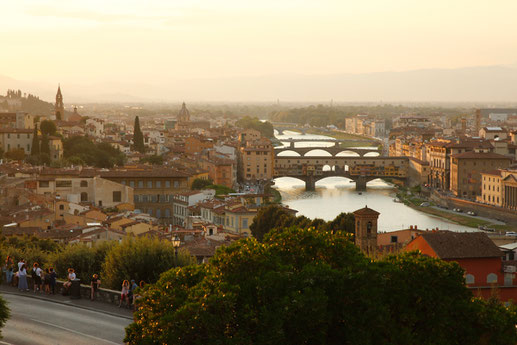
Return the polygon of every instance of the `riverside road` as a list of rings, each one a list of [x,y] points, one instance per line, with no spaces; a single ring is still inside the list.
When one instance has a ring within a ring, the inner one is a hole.
[[[88,310],[19,295],[9,294],[1,294],[7,301],[11,310],[11,316],[3,329],[3,339],[0,340],[0,344],[19,345],[46,345],[50,344],[57,345],[63,344],[86,345],[96,344],[100,345],[109,344],[123,344],[124,328],[132,322],[127,318],[109,315],[99,311]]]

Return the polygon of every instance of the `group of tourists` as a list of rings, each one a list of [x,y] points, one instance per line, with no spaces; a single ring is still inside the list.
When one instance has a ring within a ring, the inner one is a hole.
[[[33,288],[35,293],[37,292],[49,294],[55,294],[56,281],[57,275],[54,269],[50,267],[43,269],[37,262],[33,263],[32,268],[29,268],[23,258],[18,261],[17,265],[14,264],[14,260],[12,257],[8,256],[3,267],[4,275],[5,273],[6,284],[17,287],[21,291],[30,291],[27,280],[27,275],[31,275],[33,283]]]
[[[15,266],[13,257],[8,256],[3,267],[6,284],[16,287],[21,291],[30,291],[28,284],[27,275],[31,276],[33,284],[34,293],[55,294],[57,274],[53,267],[43,268],[36,262],[32,264],[32,268],[28,271],[27,265],[23,257]],[[142,280],[138,285],[135,280],[123,280],[121,288],[121,297],[119,303],[119,308],[124,304],[129,308],[135,305],[135,301],[141,297],[136,291],[138,287],[142,288],[146,284]],[[90,299],[94,301],[101,285],[101,281],[98,274],[93,274],[90,283]],[[74,269],[69,267],[67,279],[63,284],[62,294],[66,295],[70,294],[70,290],[72,283],[77,277]]]
[[[137,284],[134,279],[129,282],[128,280],[124,280],[121,287],[121,297],[119,303],[120,308],[125,301],[127,307],[131,309],[131,305],[135,306],[135,301],[141,297],[136,291],[137,288],[143,288],[145,284],[144,281],[140,281],[140,284]]]

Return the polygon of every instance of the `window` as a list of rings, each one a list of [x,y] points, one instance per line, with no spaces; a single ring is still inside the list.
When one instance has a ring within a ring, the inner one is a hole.
[[[98,202],[98,206],[102,207],[103,203],[102,205],[102,200],[99,200]]]
[[[82,192],[81,195],[81,202],[87,202],[88,200],[88,193],[84,192]]]
[[[56,182],[56,187],[71,187],[72,185],[72,181],[70,180],[59,180],[57,181]]]
[[[475,279],[474,275],[470,274],[467,274],[465,278],[466,284],[473,284],[475,283]]]
[[[142,195],[142,202],[147,203],[148,201],[148,195]]]
[[[175,189],[179,188],[179,181],[174,181],[174,187]]]
[[[144,182],[140,180],[139,182],[138,180],[138,188],[143,188],[144,186]]]
[[[398,236],[391,236],[391,241],[389,242],[393,243],[397,243],[398,241]]]
[[[165,181],[165,188],[170,188],[171,184],[169,180]]]
[[[113,202],[121,202],[121,191],[113,191]]]
[[[136,203],[140,202],[140,195],[134,194],[134,202]]]
[[[493,273],[491,273],[487,275],[487,283],[489,284],[493,283],[497,283],[498,279],[497,275]]]
[[[161,188],[161,181],[156,181],[156,188]]]
[[[39,181],[39,187],[42,188],[48,188],[49,186],[49,181]]]
[[[156,212],[156,216],[157,218],[161,218],[161,209],[157,209]]]
[[[171,212],[170,214],[170,209],[165,209],[165,216],[166,218],[170,218]]]
[[[64,205],[62,204],[59,205],[59,210],[64,210]]]
[[[248,219],[246,218],[244,218],[242,222],[242,227],[245,229],[249,228],[248,227]]]
[[[153,188],[153,182],[151,181],[147,181],[147,188]]]
[[[130,181],[129,183],[130,187],[134,188],[135,186],[135,182],[134,181]]]
[[[88,182],[85,180],[81,180],[80,185],[80,187],[88,187]]]

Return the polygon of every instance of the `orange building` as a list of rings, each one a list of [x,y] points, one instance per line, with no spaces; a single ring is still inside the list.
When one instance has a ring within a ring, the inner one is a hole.
[[[202,159],[201,164],[202,169],[207,170],[209,178],[214,182],[214,184],[226,186],[233,189],[234,181],[234,172],[233,166],[234,162],[230,159],[216,158],[212,158],[208,159]]]
[[[213,141],[204,138],[198,137],[189,137],[185,139],[185,153],[188,154],[193,154],[200,153],[204,150],[213,148]]]
[[[504,254],[488,237],[485,233],[478,232],[462,233],[447,231],[436,231],[424,233],[414,239],[405,247],[405,251],[410,251],[419,250],[422,254],[447,261],[457,262],[465,271],[465,282],[468,288],[473,290],[474,295],[478,295],[484,298],[489,298],[494,294],[494,290],[498,290],[496,294],[502,301],[517,300],[517,287],[514,286],[515,274],[510,272],[504,273],[502,258]]]

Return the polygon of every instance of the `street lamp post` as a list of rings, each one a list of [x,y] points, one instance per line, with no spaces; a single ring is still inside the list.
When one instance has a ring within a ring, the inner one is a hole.
[[[175,252],[175,259],[177,265],[178,253],[178,249],[180,245],[181,242],[179,237],[178,236],[174,236],[173,240],[172,238],[172,242]]]

